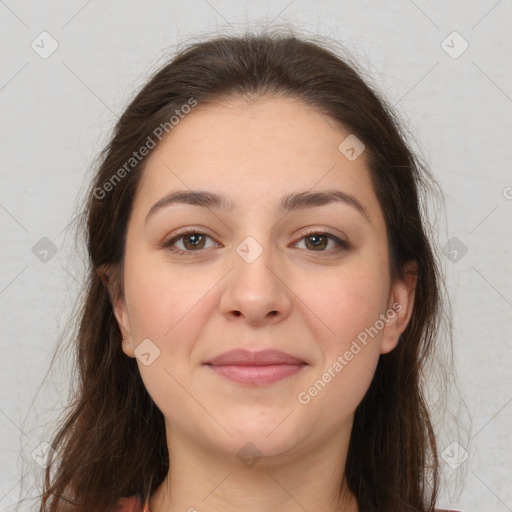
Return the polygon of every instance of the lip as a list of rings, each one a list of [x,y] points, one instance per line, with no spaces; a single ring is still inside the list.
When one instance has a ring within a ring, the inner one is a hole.
[[[210,367],[214,372],[227,379],[236,382],[256,386],[274,383],[297,374],[308,364],[301,359],[286,353],[276,350],[263,350],[253,352],[239,349],[226,352],[205,363],[205,365]]]

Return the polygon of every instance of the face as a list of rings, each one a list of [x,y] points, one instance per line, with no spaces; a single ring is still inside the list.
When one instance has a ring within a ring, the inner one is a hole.
[[[137,357],[139,371],[150,395],[165,416],[168,438],[186,440],[213,453],[234,457],[250,441],[252,448],[272,460],[290,459],[350,431],[354,411],[369,387],[380,355],[393,349],[411,314],[414,281],[391,282],[385,222],[371,182],[364,151],[357,159],[348,159],[337,147],[350,134],[314,110],[295,100],[273,97],[250,103],[235,100],[214,106],[199,106],[179,124],[149,157],[135,199],[127,233],[123,274],[124,294],[115,305],[115,313],[124,337],[123,349],[129,357]]]

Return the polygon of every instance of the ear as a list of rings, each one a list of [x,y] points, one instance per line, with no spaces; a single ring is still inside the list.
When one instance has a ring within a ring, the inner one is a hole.
[[[122,336],[122,348],[125,354],[131,357],[135,357],[133,345],[133,337],[132,337],[130,320],[125,301],[120,285],[118,271],[110,265],[103,265],[98,268],[97,272],[103,283],[107,289],[117,323]]]
[[[381,354],[387,353],[393,350],[398,344],[400,336],[406,328],[409,322],[413,312],[418,273],[418,264],[414,261],[408,262],[404,270],[404,276],[393,283],[391,289],[390,294],[389,307],[385,314],[386,319],[385,323],[383,340],[381,346]]]

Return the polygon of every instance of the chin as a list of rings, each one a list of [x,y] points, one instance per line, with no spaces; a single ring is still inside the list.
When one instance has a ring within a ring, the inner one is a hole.
[[[299,427],[291,420],[293,413],[287,418],[281,411],[278,418],[264,417],[246,418],[227,428],[234,438],[223,438],[228,443],[225,447],[239,458],[244,456],[246,451],[248,455],[258,456],[270,463],[277,463],[282,462],[291,457],[293,453],[304,441],[308,436],[303,424]]]

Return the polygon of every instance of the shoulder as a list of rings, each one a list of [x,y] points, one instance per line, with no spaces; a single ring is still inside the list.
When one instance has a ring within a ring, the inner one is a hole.
[[[142,512],[142,504],[139,498],[135,496],[127,497],[121,499],[118,504],[115,512]]]

